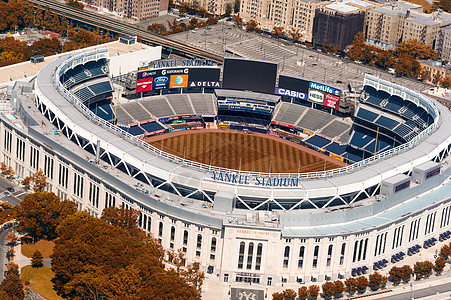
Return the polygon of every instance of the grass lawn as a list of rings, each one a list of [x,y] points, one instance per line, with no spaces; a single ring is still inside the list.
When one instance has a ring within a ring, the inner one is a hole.
[[[53,253],[54,243],[53,241],[40,240],[34,244],[22,244],[21,247],[22,254],[27,257],[31,258],[33,254],[36,250],[39,250],[42,254],[44,259],[49,258],[52,253]]]
[[[30,266],[26,266],[21,269],[21,279],[24,284],[26,280],[30,280],[29,287],[37,292],[47,299],[64,299],[59,297],[53,289],[53,284],[50,280],[55,276],[50,267],[45,266],[41,268],[33,268]]]

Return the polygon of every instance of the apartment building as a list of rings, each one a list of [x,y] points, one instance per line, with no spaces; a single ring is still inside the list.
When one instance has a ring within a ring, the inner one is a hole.
[[[103,10],[110,12],[127,19],[131,19],[135,20],[140,21],[148,20],[160,16],[158,15],[166,14],[168,9],[168,0],[93,0],[90,5],[96,6]]]
[[[393,2],[384,6],[375,8],[369,11],[367,15],[367,43],[386,49],[393,49],[402,41],[416,40],[423,44],[428,45],[434,48],[436,38],[441,27],[445,26],[451,23],[451,14],[440,11],[433,12],[432,14],[426,14],[422,12],[423,6],[401,1],[397,2]]]
[[[328,1],[316,0],[241,0],[240,16],[246,21],[252,19],[258,22],[262,29],[269,31],[271,31],[273,27],[278,26],[284,27],[287,31],[293,28],[298,29],[302,35],[301,41],[310,42],[312,41],[312,36],[313,20],[317,9],[332,2]]]
[[[312,37],[313,44],[318,46],[325,45],[338,47],[338,51],[343,51],[346,47],[351,44],[356,33],[364,31],[365,19],[365,15],[367,10],[374,8],[377,4],[373,2],[358,0],[344,0],[344,1],[328,4],[316,11],[313,24],[313,39]]]
[[[447,25],[447,26],[442,27],[438,30],[437,34],[435,47],[434,49],[437,53],[438,56],[443,60],[451,61],[451,25]]]
[[[451,66],[449,65],[443,65],[441,61],[425,60],[419,60],[422,70],[423,71],[427,72],[429,76],[428,80],[431,81],[439,74],[440,78],[451,77]]]
[[[233,8],[235,1],[233,0],[174,0],[174,4],[179,5],[183,3],[194,4],[198,5],[203,8],[210,14],[214,16],[221,16],[225,14],[226,10],[227,4],[230,4]],[[164,0],[167,1],[169,0]]]

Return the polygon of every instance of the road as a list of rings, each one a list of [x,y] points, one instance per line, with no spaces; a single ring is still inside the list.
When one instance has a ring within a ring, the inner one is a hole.
[[[413,297],[415,299],[423,298],[424,297],[436,295],[438,293],[443,293],[451,291],[451,284],[449,283],[439,285],[417,290],[415,290],[415,283],[413,286],[413,293],[410,286],[406,285],[406,292],[401,294],[391,296],[387,296],[385,294],[383,299],[388,300],[403,300],[410,299]],[[441,299],[449,299],[450,295],[447,297],[443,295],[440,296]]]
[[[18,205],[24,198],[27,194],[26,192],[16,186],[10,181],[1,176],[0,177],[0,201],[6,201],[11,204],[14,205]],[[9,195],[4,194],[6,190],[7,192],[7,188],[13,188],[15,192],[8,193]]]
[[[5,241],[5,239],[8,233],[13,231],[13,228],[9,228],[4,230],[0,233],[0,283],[4,278],[4,273],[6,270],[6,265],[8,262],[7,256],[8,246],[6,246],[7,241]]]

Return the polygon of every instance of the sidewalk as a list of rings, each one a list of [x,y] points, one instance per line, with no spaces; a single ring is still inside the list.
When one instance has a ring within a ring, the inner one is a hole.
[[[15,248],[15,255],[13,261],[15,263],[19,266],[19,269],[22,269],[24,266],[31,265],[31,258],[29,258],[23,255],[21,251],[21,243],[18,243],[17,247],[16,245]]]

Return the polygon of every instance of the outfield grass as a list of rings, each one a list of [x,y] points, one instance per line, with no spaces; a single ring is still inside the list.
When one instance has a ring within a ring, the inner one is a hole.
[[[50,267],[44,266],[40,268],[33,268],[30,266],[26,266],[21,269],[21,279],[24,284],[28,279],[31,283],[27,286],[37,292],[45,298],[48,299],[64,299],[59,296],[56,293],[53,289],[53,284],[50,280],[55,276]]]
[[[52,253],[53,253],[54,243],[53,241],[40,240],[34,244],[22,244],[21,247],[22,254],[27,257],[31,258],[33,254],[36,250],[39,250],[42,254],[44,259],[49,258]]]

